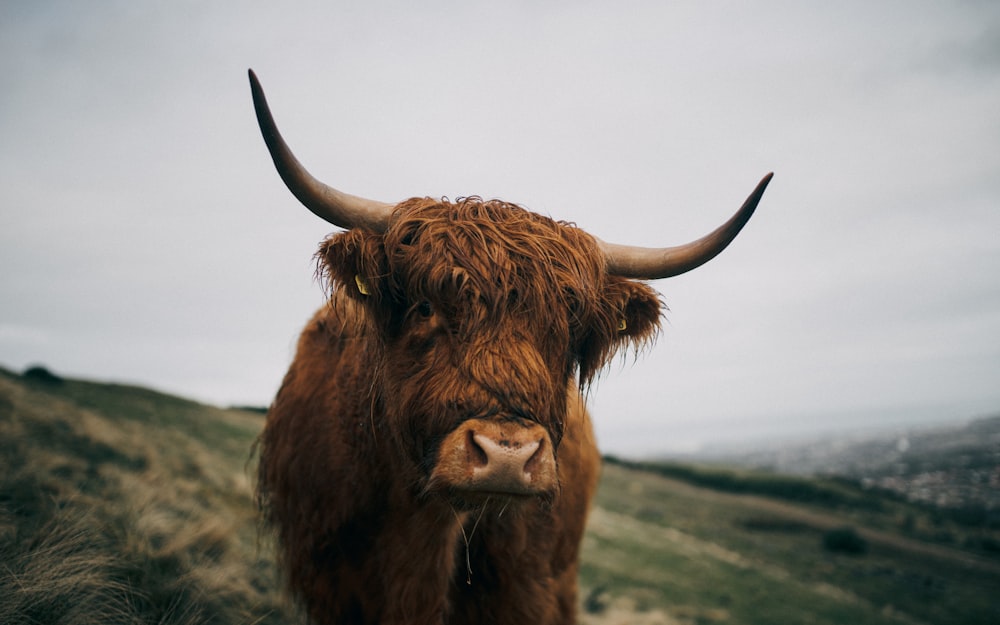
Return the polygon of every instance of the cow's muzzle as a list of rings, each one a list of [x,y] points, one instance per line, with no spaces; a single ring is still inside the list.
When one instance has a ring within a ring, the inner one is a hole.
[[[466,494],[474,493],[525,496],[543,495],[555,491],[557,484],[556,464],[551,440],[547,432],[541,425],[518,420],[506,421],[471,419],[462,424],[446,437],[439,448],[436,464],[430,478],[431,489],[438,490],[461,491]]]

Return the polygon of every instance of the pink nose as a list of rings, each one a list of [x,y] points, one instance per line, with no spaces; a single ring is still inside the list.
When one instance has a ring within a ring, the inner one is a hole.
[[[553,490],[556,483],[556,468],[550,440],[546,431],[538,424],[523,425],[515,422],[499,422],[473,419],[464,423],[444,439],[438,454],[438,462],[432,474],[432,481],[459,490],[501,494],[534,495]]]
[[[502,492],[512,488],[530,490],[532,474],[542,462],[541,446],[542,440],[530,438],[531,432],[519,432],[521,441],[514,437],[496,440],[484,434],[470,432],[467,443],[471,449],[470,457],[473,467],[473,478],[479,490],[498,490]]]

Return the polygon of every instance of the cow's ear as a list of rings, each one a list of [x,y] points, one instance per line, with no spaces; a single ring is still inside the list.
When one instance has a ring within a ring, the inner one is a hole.
[[[616,277],[611,277],[609,281],[606,301],[617,304],[615,311],[618,317],[615,321],[615,333],[618,338],[626,340],[639,348],[654,338],[659,329],[661,314],[661,303],[658,293],[645,283]]]
[[[634,350],[640,349],[654,338],[659,328],[661,304],[658,294],[646,284],[610,275],[602,292],[599,309],[594,318],[594,323],[579,348],[578,359],[581,385],[587,385],[615,354],[630,347]]]
[[[321,245],[317,255],[317,272],[326,281],[331,292],[335,290],[342,290],[356,299],[376,303],[382,300],[386,293],[387,262],[382,235],[356,229],[329,236]]]

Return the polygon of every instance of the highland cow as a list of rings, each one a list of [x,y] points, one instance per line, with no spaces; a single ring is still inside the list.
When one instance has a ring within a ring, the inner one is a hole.
[[[293,362],[270,409],[259,443],[258,502],[278,538],[280,563],[291,591],[304,605],[311,620],[321,624],[569,624],[575,622],[578,556],[589,505],[598,481],[599,456],[582,393],[615,352],[645,345],[658,331],[661,305],[658,294],[641,280],[674,276],[710,260],[731,242],[752,214],[771,176],[766,176],[733,219],[700,241],[672,248],[635,248],[606,243],[569,224],[546,218],[505,202],[468,198],[452,201],[416,197],[393,206],[345,194],[314,179],[295,159],[277,130],[255,75],[249,74],[259,124],[277,170],[292,193],[312,212],[346,231],[330,235],[316,256],[331,296],[302,332]]]

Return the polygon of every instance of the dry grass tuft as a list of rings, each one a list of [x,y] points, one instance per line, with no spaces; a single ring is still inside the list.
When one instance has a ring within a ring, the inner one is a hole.
[[[99,526],[91,514],[70,505],[58,511],[39,527],[28,527],[15,521],[9,509],[3,511],[3,522],[6,530],[0,551],[0,602],[0,622],[10,625],[45,623],[62,623],[68,625],[142,623],[131,607],[129,585],[116,578],[117,560],[112,554],[108,538],[95,532],[94,528]]]

